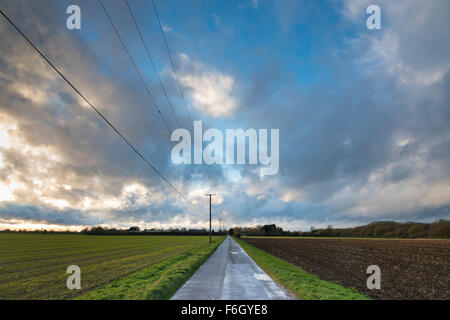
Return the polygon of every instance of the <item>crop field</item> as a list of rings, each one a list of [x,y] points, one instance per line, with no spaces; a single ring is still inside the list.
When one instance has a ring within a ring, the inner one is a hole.
[[[301,268],[310,273],[318,275],[320,279],[337,283],[347,288],[354,288],[360,292],[375,299],[449,299],[450,255],[450,240],[362,239],[286,239],[249,237],[241,239],[256,247]],[[369,276],[366,272],[368,265],[378,265],[381,270],[381,290],[367,290],[366,281]]]
[[[99,295],[92,294],[92,298],[109,298],[118,299],[130,296],[134,298],[168,298],[164,295],[151,296],[147,291],[138,295],[136,291],[142,290],[149,291],[163,285],[166,292],[171,292],[175,289],[172,284],[160,282],[151,266],[157,266],[157,272],[179,285],[211,254],[224,237],[216,237],[214,244],[208,244],[208,237],[204,236],[95,236],[72,234],[0,234],[0,299],[71,299],[91,293],[119,279],[126,278],[140,271],[140,282],[146,283],[148,287],[135,288],[130,285],[130,281],[124,282],[128,287],[115,288],[116,294],[112,296],[103,292]],[[65,271],[69,265],[78,265],[81,270],[81,290],[69,290],[66,285],[66,281],[69,276]],[[146,274],[141,273],[148,270]]]

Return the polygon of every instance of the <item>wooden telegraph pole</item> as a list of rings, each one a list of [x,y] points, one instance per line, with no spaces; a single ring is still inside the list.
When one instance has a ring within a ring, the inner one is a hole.
[[[210,206],[209,215],[209,240],[210,244],[212,242],[211,237],[211,215],[212,217],[211,212],[211,202],[212,196],[216,195],[211,193],[209,194],[205,194],[205,196],[209,196],[209,202]]]

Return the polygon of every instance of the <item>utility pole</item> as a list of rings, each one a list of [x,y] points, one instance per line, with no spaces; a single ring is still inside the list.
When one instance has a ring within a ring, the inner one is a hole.
[[[205,194],[205,196],[209,196],[209,202],[210,206],[209,215],[209,240],[210,244],[212,242],[211,237],[211,202],[212,196],[216,195],[211,193],[209,194]]]
[[[222,228],[221,223],[222,219],[220,218],[219,217],[220,225],[220,232],[222,232]]]

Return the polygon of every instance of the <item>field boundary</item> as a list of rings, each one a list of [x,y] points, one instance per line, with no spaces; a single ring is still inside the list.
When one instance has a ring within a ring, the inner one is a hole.
[[[220,237],[213,240],[213,243],[206,244],[182,254],[175,256],[157,264],[153,265],[131,274],[123,278],[114,280],[114,281],[102,287],[93,290],[75,298],[77,300],[165,300],[170,298],[197,270],[215,251],[225,238]]]
[[[255,262],[259,266],[271,277],[301,300],[370,300],[370,298],[356,291],[356,289],[349,289],[335,283],[322,280],[316,275],[311,274],[296,266],[255,247],[245,241],[235,238],[238,243]]]

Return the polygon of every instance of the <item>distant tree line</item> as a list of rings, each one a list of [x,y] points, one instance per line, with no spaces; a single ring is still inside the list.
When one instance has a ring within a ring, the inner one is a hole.
[[[19,229],[15,230],[7,229],[3,229],[5,230],[0,230],[0,233],[24,233],[43,234],[48,234],[46,233],[53,234],[69,234],[78,233],[77,231],[65,230],[56,231],[52,230],[40,229],[33,230]]]
[[[128,229],[120,229],[100,227],[95,227],[87,228],[83,229],[80,233],[90,235],[204,235],[209,235],[209,231],[205,229],[189,229],[183,228],[177,229],[172,228],[166,229],[147,229],[141,230],[139,227],[135,226]],[[212,231],[212,235],[224,235],[225,232]]]
[[[307,232],[297,231],[285,231],[281,228],[273,224],[253,227],[234,227],[228,231],[229,234],[237,237],[244,236],[286,236],[309,237],[382,237],[405,238],[450,238],[450,221],[442,219],[432,223],[422,223],[412,222],[400,223],[392,221],[385,221],[373,222],[367,225],[350,228],[333,228],[330,224],[327,228],[317,229],[311,226],[311,230]],[[209,231],[205,229],[188,229],[184,228],[178,229],[148,229],[142,230],[136,226],[125,229],[110,228],[97,226],[86,228],[79,232],[75,231],[52,231],[44,229],[30,231],[26,230],[0,230],[3,233],[38,233],[45,234],[50,233],[54,234],[75,233],[79,233],[89,235],[208,235]],[[225,235],[227,231],[213,231],[212,235]]]
[[[246,236],[293,236],[298,236],[298,232],[283,231],[282,227],[278,227],[274,224],[269,224],[271,225],[267,225],[252,227],[236,227],[232,228],[227,232],[231,235],[239,238],[241,235]]]
[[[91,227],[91,228],[82,229],[81,233],[91,235],[180,235],[180,236],[184,235],[189,236],[189,235],[198,236],[202,236],[209,235],[209,231],[205,229],[185,229],[187,228],[175,229],[172,228],[168,229],[146,229],[142,230],[138,227],[132,227],[128,229],[119,229],[99,227]],[[211,235],[220,235],[225,234],[224,232],[211,231]]]
[[[147,229],[141,230],[139,227],[135,226],[125,229],[111,228],[99,226],[92,226],[84,229],[80,231],[69,231],[71,230],[63,231],[47,231],[46,229],[34,230],[12,230],[8,229],[4,230],[0,230],[0,233],[26,233],[45,234],[49,233],[54,234],[73,234],[96,235],[203,235],[201,236],[209,235],[209,230],[203,229],[188,229],[184,228],[176,229],[171,228],[167,229]],[[212,231],[212,235],[225,235],[227,231]]]
[[[385,221],[373,222],[367,225],[350,228],[333,228],[330,224],[327,228],[317,229],[311,226],[311,230],[307,232],[297,231],[286,231],[274,225],[268,225],[252,227],[236,227],[229,230],[230,235],[232,234],[237,237],[244,236],[287,236],[310,237],[383,237],[406,238],[450,238],[450,221],[442,219],[432,223],[422,223],[412,222],[400,223],[392,221]]]

